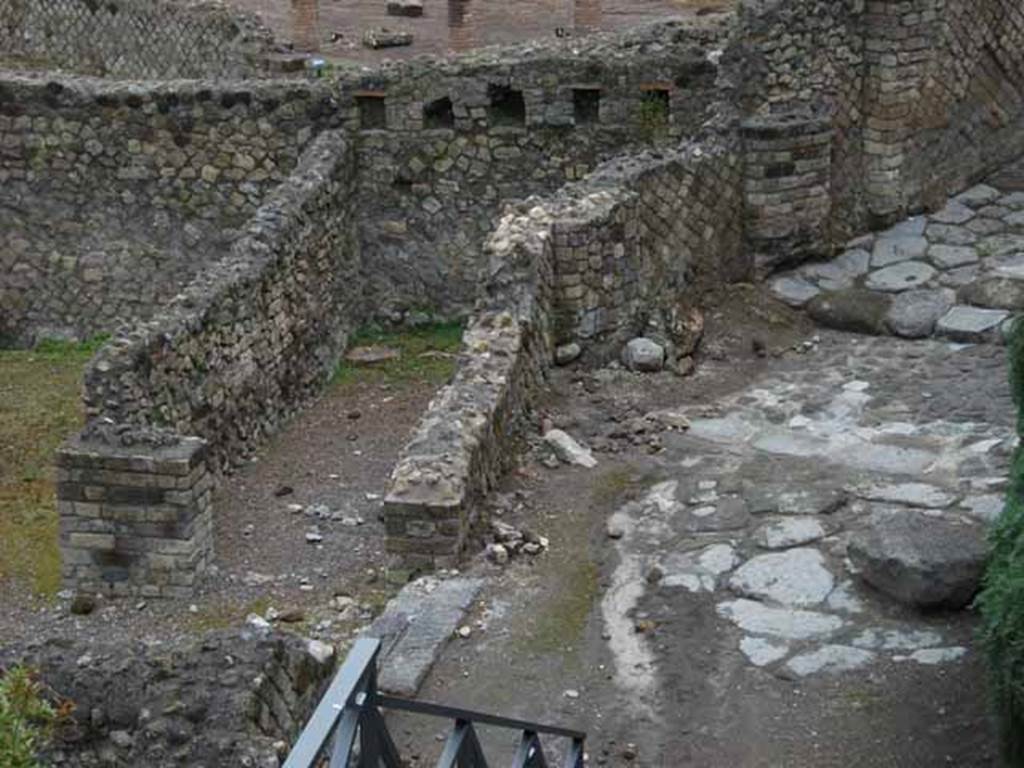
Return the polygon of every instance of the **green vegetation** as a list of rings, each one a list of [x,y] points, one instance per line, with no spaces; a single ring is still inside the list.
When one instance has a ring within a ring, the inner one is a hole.
[[[11,578],[24,579],[39,595],[50,596],[60,587],[60,565],[57,538],[57,517],[54,493],[53,453],[62,440],[82,426],[80,384],[84,365],[105,339],[98,338],[79,344],[47,340],[31,351],[0,351],[0,580]]]
[[[23,667],[16,667],[0,674],[0,764],[6,768],[42,768],[36,757],[36,753],[45,740],[56,715],[52,707],[43,699],[41,687],[32,674]]]
[[[977,601],[983,617],[983,638],[988,660],[993,699],[1000,727],[1005,765],[1024,768],[1024,501],[1024,451],[1018,449],[1011,471],[1010,485],[1005,508],[991,535],[992,551],[983,590]],[[1018,411],[1018,432],[1024,435],[1024,324],[1018,322],[1014,327],[1009,346],[1010,379]]]
[[[644,92],[638,111],[637,120],[640,132],[645,140],[649,142],[657,141],[666,135],[669,123],[669,104],[666,91],[656,90]]]
[[[335,372],[332,383],[341,386],[360,383],[428,383],[436,385],[446,383],[454,373],[457,353],[461,345],[463,326],[457,323],[432,325],[397,333],[389,333],[376,329],[368,329],[358,332],[350,342],[350,347],[369,346],[391,347],[400,353],[398,358],[374,365],[356,365],[343,360]]]

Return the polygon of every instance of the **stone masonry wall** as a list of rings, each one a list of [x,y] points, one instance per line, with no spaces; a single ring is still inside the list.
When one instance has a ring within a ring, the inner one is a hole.
[[[456,562],[471,538],[476,502],[514,461],[514,445],[532,401],[553,359],[555,341],[580,340],[593,359],[616,354],[621,342],[652,323],[677,342],[676,354],[690,354],[694,341],[687,302],[701,285],[743,277],[750,269],[744,258],[741,234],[742,178],[735,140],[726,137],[687,147],[668,156],[613,163],[596,171],[592,179],[572,185],[548,199],[531,198],[508,211],[484,248],[491,269],[483,297],[464,336],[464,348],[453,381],[432,401],[392,475],[384,509],[387,550],[409,564],[439,566]]]
[[[111,83],[88,78],[55,80],[7,73],[0,78],[0,343],[29,344],[41,337],[84,337],[112,330],[124,320],[148,317],[228,247],[243,222],[288,175],[311,138],[332,120],[332,100],[326,88],[307,84],[237,83],[224,87],[205,82],[153,84]]]
[[[159,0],[0,0],[0,66],[37,69],[59,69],[84,74],[136,80],[151,78],[223,78],[240,79],[259,75],[266,70],[263,58],[273,39],[256,17],[214,2],[173,2]]]
[[[672,144],[692,135],[705,119],[718,93],[716,54],[725,44],[729,27],[719,21],[696,24],[669,23],[642,27],[624,34],[481,51],[455,60],[398,63],[356,76],[342,75],[340,100],[346,125],[355,136],[363,201],[361,220],[369,303],[378,315],[395,321],[424,308],[448,315],[465,313],[472,306],[484,268],[481,261],[482,245],[497,223],[503,202],[554,191],[569,181],[581,179],[604,160],[636,148]]]
[[[204,272],[152,320],[121,330],[92,360],[86,372],[84,397],[87,419],[167,429],[184,436],[199,436],[209,443],[211,467],[220,468],[247,455],[328,380],[358,318],[360,257],[354,222],[355,193],[351,146],[340,132],[330,131],[321,134],[304,154],[296,170],[259,209],[225,257]]]

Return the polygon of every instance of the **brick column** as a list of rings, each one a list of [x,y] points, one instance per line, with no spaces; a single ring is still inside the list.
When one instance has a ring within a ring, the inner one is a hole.
[[[190,597],[213,557],[211,498],[213,479],[205,465],[206,443],[198,438],[181,438],[173,445],[135,445],[76,437],[66,442],[58,451],[57,462],[62,574],[65,588],[94,593],[156,597]]]

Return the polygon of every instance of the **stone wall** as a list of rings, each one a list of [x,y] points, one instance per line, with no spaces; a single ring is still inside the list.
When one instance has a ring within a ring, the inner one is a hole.
[[[151,78],[224,78],[239,79],[258,75],[266,70],[264,57],[272,44],[272,37],[256,17],[214,2],[173,2],[163,0],[0,0],[0,67],[58,70],[136,80]]]
[[[6,73],[0,80],[0,343],[29,344],[42,337],[84,337],[113,330],[121,321],[148,317],[226,249],[241,225],[288,175],[311,137],[333,120],[333,102],[326,88],[305,84],[237,83],[224,87],[205,82],[153,84],[113,83],[87,78],[57,80]]]
[[[482,245],[498,221],[504,201],[553,192],[566,183],[583,178],[601,162],[635,148],[672,144],[692,135],[706,119],[719,90],[716,52],[726,43],[729,27],[720,21],[650,25],[623,34],[482,51],[447,61],[398,63],[357,75],[342,74],[340,99],[345,123],[355,137],[363,199],[361,223],[371,307],[384,319],[396,319],[425,308],[444,315],[465,314],[472,306],[484,268],[481,259]]]
[[[587,180],[570,186],[547,199],[531,198],[508,211],[484,248],[490,271],[482,299],[467,330],[455,377],[433,400],[393,473],[384,508],[387,550],[408,564],[437,566],[456,562],[471,538],[477,501],[515,460],[514,448],[528,410],[553,360],[555,342],[579,341],[590,359],[604,359],[617,353],[622,342],[653,325],[674,347],[674,355],[686,356],[697,342],[689,311],[700,287],[740,278],[749,272],[741,237],[742,173],[735,138],[725,136],[688,146],[663,158],[648,157],[610,163]]]
[[[183,766],[278,766],[284,750],[295,739],[329,685],[337,660],[332,647],[285,633],[248,630],[207,633],[201,640],[166,639],[160,643],[119,644],[68,640],[48,640],[0,651],[0,670],[22,663],[38,671],[46,688],[74,704],[66,720],[60,722],[41,757],[42,764],[81,768],[100,766]]]

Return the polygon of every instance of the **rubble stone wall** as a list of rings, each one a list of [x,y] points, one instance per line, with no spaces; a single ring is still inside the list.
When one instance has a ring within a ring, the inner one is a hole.
[[[25,345],[46,337],[86,337],[111,330],[127,319],[145,319],[225,251],[241,225],[293,169],[302,150],[319,129],[333,119],[329,92],[309,84],[235,83],[228,87],[205,82],[115,83],[86,78],[57,80],[7,73],[0,80],[0,343]]]
[[[0,0],[0,66],[33,69],[57,69],[84,74],[137,80],[151,78],[246,78],[265,72],[263,54],[271,47],[272,37],[256,17],[215,2],[171,2],[161,0]]]
[[[553,360],[555,343],[578,340],[593,359],[617,354],[621,342],[652,323],[677,344],[678,355],[692,352],[687,301],[698,286],[743,277],[749,270],[741,237],[742,173],[735,139],[722,137],[657,158],[649,156],[609,163],[584,182],[570,185],[549,198],[531,198],[508,210],[484,249],[491,270],[485,292],[468,328],[454,380],[432,401],[392,475],[384,508],[387,550],[408,564],[440,566],[456,562],[472,536],[476,500],[490,489],[514,460],[514,447],[531,404]]]
[[[356,322],[360,291],[360,254],[354,223],[354,176],[350,143],[339,131],[322,133],[305,153],[292,175],[261,206],[225,257],[205,270],[153,319],[118,333],[92,360],[85,374],[84,397],[87,419],[169,429],[183,436],[198,436],[209,442],[211,467],[220,468],[241,460],[278,428],[284,419],[326,384]]]

